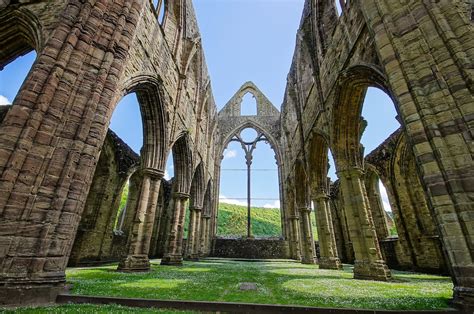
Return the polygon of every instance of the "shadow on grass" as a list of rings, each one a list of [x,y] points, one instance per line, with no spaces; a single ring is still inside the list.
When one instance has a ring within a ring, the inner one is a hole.
[[[447,308],[451,289],[447,289],[447,297],[440,297],[438,291],[432,295],[400,296],[395,294],[390,296],[358,296],[351,293],[350,289],[360,289],[361,281],[357,281],[356,287],[351,283],[355,283],[352,278],[340,276],[352,273],[352,268],[346,266],[343,271],[319,270],[317,266],[296,264],[292,265],[275,264],[271,262],[253,263],[226,261],[206,261],[202,262],[187,262],[181,267],[162,266],[153,261],[150,273],[117,273],[114,265],[85,269],[73,269],[68,276],[68,281],[73,284],[72,294],[179,300],[177,299],[189,300],[291,304],[327,307],[386,309],[426,309]],[[390,285],[394,283],[410,284],[422,281],[424,286],[429,286],[430,281],[438,284],[442,281],[436,276],[434,281],[429,278],[415,279],[405,278],[411,273],[402,272],[400,282],[396,274],[396,281],[385,283],[375,283],[371,293],[378,289],[390,289]],[[256,282],[259,287],[258,291],[240,291],[237,286],[241,282]],[[327,281],[324,286],[318,287],[317,282]],[[308,287],[298,288],[302,284],[311,283]],[[365,282],[370,286],[370,281]]]

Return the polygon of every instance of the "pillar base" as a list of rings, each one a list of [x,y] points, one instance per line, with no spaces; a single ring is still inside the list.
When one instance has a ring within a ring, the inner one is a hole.
[[[120,262],[118,266],[117,271],[122,272],[148,272],[151,270],[150,263],[149,259],[147,255],[128,255],[125,259]]]
[[[322,269],[340,270],[344,267],[342,267],[342,264],[339,259],[340,258],[330,257],[320,257],[319,260],[319,268]]]
[[[0,307],[30,306],[54,304],[56,301],[57,295],[65,290],[64,283],[45,283],[47,284],[31,282],[31,283],[12,284],[8,283],[0,287]],[[4,284],[0,282],[0,286]]]
[[[194,261],[198,261],[200,258],[199,254],[192,254],[188,256],[187,259],[187,260]]]
[[[302,258],[301,261],[302,264],[317,264],[317,260],[314,258]]]
[[[463,313],[474,313],[474,288],[466,287],[455,286],[453,290],[454,292],[454,298],[452,302],[452,305],[462,310]]]
[[[391,279],[391,275],[390,271],[384,261],[378,261],[372,262],[360,260],[356,260],[354,266],[354,279],[372,280],[383,281],[387,281]]]
[[[182,266],[183,264],[183,259],[181,255],[166,255],[162,258],[161,263],[161,265],[174,266]]]

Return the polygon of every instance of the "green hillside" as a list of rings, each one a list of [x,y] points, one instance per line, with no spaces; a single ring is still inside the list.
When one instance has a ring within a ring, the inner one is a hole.
[[[217,230],[217,236],[245,236],[247,233],[247,208],[244,206],[222,203],[220,203],[219,206]],[[266,208],[252,207],[251,214],[252,232],[254,236],[261,237],[277,237],[281,236],[281,220],[280,209],[275,208],[271,209]],[[313,232],[316,241],[317,237],[317,233],[313,214],[312,218]]]

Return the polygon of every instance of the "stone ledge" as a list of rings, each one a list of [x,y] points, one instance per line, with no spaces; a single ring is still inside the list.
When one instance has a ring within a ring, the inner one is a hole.
[[[74,295],[68,295],[60,294],[57,299],[57,304],[68,304],[72,303],[77,304],[116,304],[130,307],[151,308],[169,308],[183,310],[189,310],[211,312],[240,313],[292,313],[333,314],[374,314],[378,313],[385,314],[392,314],[400,313],[413,314],[417,313],[430,314],[440,314],[447,313],[452,314],[461,313],[457,310],[453,309],[440,310],[438,311],[432,310],[424,311],[376,310],[352,309],[323,308],[299,306],[241,303],[201,301],[171,300],[137,299],[106,297],[101,297]]]

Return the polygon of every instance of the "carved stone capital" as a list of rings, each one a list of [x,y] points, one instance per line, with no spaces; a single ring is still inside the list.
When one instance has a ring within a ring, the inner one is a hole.
[[[192,211],[201,212],[203,208],[202,206],[198,206],[194,205],[195,206],[191,206],[190,209]]]
[[[352,167],[343,169],[337,171],[337,174],[339,178],[344,177],[348,178],[359,177],[359,178],[363,176],[365,173],[365,172],[362,168],[358,167]]]
[[[189,199],[190,195],[188,193],[180,192],[174,192],[173,197],[176,199],[184,200],[185,199]]]
[[[161,180],[164,176],[164,171],[152,168],[146,168],[142,169],[143,174],[155,180]]]
[[[311,208],[305,207],[302,207],[298,208],[298,211],[302,213],[309,212],[311,212]]]

